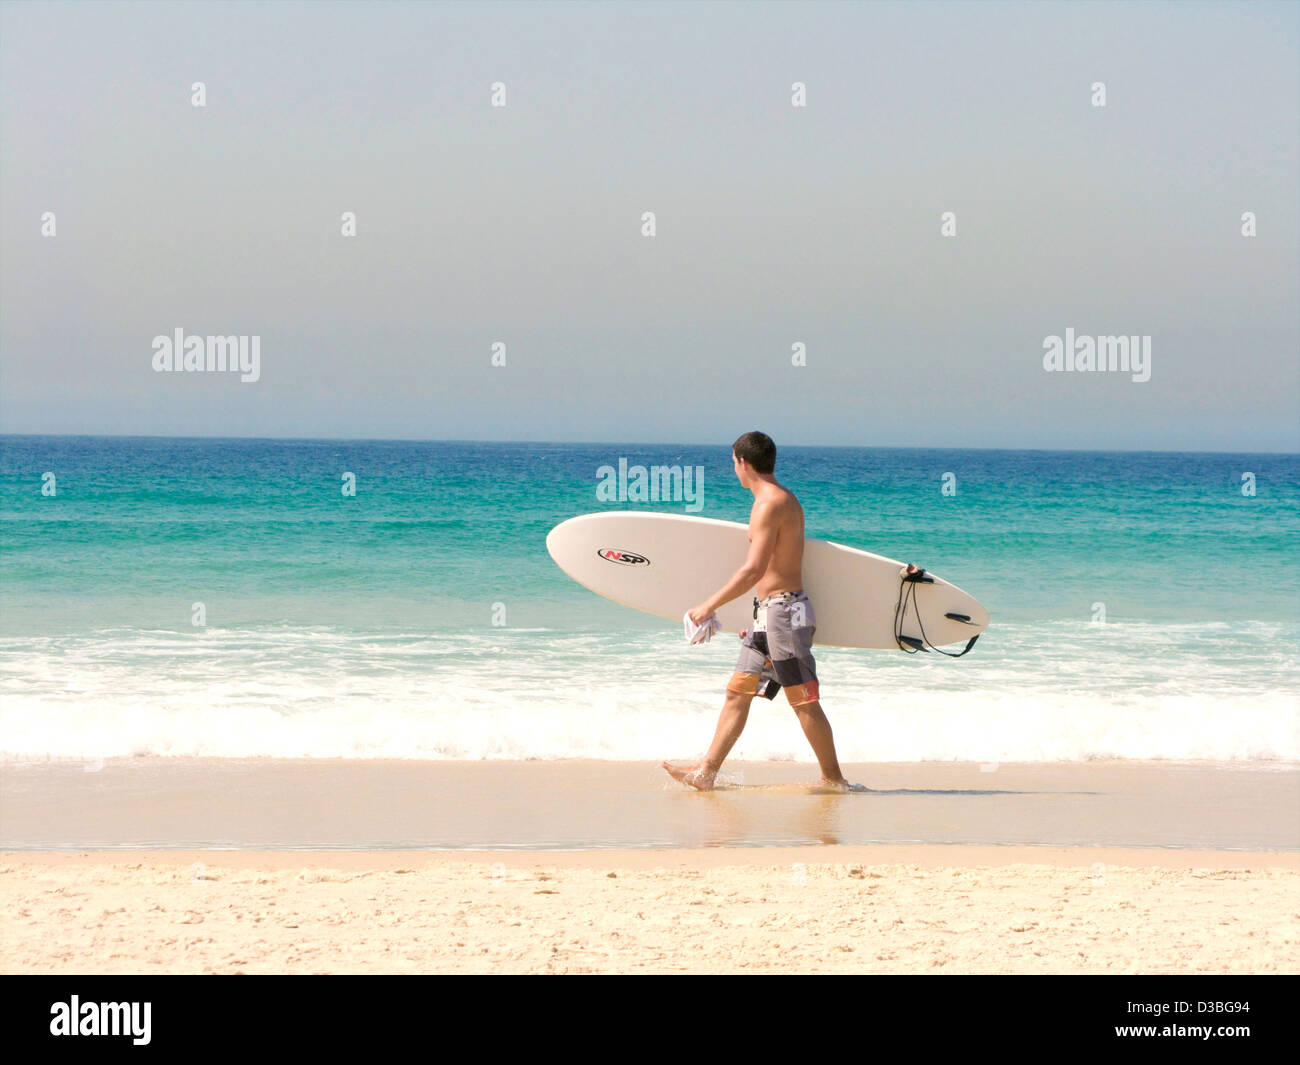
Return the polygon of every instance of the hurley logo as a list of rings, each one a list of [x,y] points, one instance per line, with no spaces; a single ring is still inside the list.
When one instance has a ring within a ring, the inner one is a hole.
[[[101,1003],[91,1002],[81,1003],[78,996],[72,995],[70,1002],[55,1002],[51,1007],[50,1033],[55,1036],[132,1036],[134,1045],[146,1045],[150,1043],[151,1003]]]

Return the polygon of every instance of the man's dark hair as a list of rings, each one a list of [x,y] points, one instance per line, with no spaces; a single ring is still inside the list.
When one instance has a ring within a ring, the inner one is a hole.
[[[736,457],[747,462],[757,473],[768,474],[773,473],[776,457],[776,446],[770,437],[760,431],[752,431],[744,434],[734,442],[733,451]]]

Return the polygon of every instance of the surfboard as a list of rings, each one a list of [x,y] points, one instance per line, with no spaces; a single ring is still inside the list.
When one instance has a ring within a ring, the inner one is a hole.
[[[680,623],[684,613],[727,583],[744,561],[748,550],[748,530],[745,524],[685,515],[619,511],[583,515],[569,519],[552,528],[545,541],[549,553],[561,570],[584,587],[614,602]],[[806,538],[803,565],[804,589],[811,600],[816,621],[815,644],[863,648],[900,649],[897,635],[935,647],[968,641],[988,627],[988,613],[973,597],[947,581],[928,573],[924,582],[903,584],[899,573],[906,563],[841,544]],[[717,611],[722,630],[736,632],[753,626],[752,590]]]

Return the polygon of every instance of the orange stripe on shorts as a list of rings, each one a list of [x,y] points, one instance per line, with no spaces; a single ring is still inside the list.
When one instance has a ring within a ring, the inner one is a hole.
[[[819,697],[819,689],[817,680],[805,684],[788,686],[784,689],[791,706],[799,706],[818,701]]]
[[[742,694],[756,695],[759,688],[760,678],[758,674],[751,673],[733,672],[725,689]]]

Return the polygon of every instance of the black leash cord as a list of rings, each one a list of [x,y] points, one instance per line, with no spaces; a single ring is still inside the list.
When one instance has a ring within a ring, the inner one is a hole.
[[[895,614],[894,635],[899,648],[910,655],[920,651],[933,650],[947,657],[959,658],[968,653],[979,638],[979,633],[970,639],[963,651],[955,653],[947,652],[931,643],[925,632],[920,610],[916,600],[916,586],[920,581],[909,581],[904,577],[900,582],[900,592]],[[902,636],[902,625],[905,621],[906,613],[906,605],[909,594],[921,634],[921,646],[909,648],[904,642]],[[908,589],[910,583],[910,594]]]
[[[902,624],[905,619],[905,612],[904,605],[908,583],[913,583],[913,595],[914,593],[914,582],[907,582],[904,578],[900,583],[899,597],[896,606],[894,622],[894,635],[899,649],[909,654],[915,654],[925,648],[910,647],[902,641]],[[900,620],[900,609],[903,613]]]

